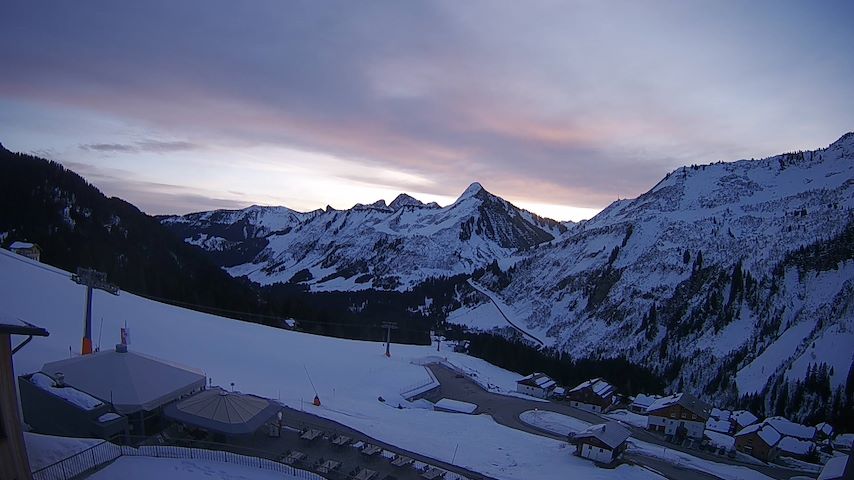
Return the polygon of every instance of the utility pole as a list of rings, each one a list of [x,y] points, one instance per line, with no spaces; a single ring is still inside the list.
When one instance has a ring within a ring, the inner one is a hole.
[[[386,351],[385,355],[390,358],[390,335],[392,329],[398,329],[398,326],[396,322],[392,322],[382,322],[382,328],[385,328],[387,331]]]
[[[86,286],[86,300],[84,318],[84,332],[81,351],[81,355],[87,355],[92,353],[92,329],[91,320],[93,289],[99,289],[115,295],[119,295],[119,287],[108,282],[106,273],[97,271],[93,269],[79,267],[76,274],[71,275],[72,280],[79,284]]]
[[[440,349],[441,343],[444,338],[444,331],[440,329],[437,333],[436,337],[437,343],[437,352],[441,350]]]

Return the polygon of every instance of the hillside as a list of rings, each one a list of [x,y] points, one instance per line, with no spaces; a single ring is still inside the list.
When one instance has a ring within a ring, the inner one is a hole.
[[[161,217],[162,222],[188,243],[202,247],[234,277],[244,276],[263,285],[284,282],[303,283],[314,291],[378,289],[383,290],[401,290],[409,288],[430,277],[469,273],[496,260],[510,260],[526,255],[525,251],[562,235],[568,228],[563,224],[534,215],[486,191],[480,184],[474,183],[452,204],[443,208],[435,204],[424,204],[403,193],[388,205],[382,200],[369,205],[357,205],[347,210],[328,209],[306,213],[298,213],[284,207],[250,207],[244,210],[203,212],[182,216]]]
[[[624,357],[658,371],[674,390],[689,389],[732,405],[750,393],[754,407],[774,410],[779,379],[804,380],[808,367],[826,363],[831,394],[843,396],[854,356],[854,186],[854,134],[847,134],[826,149],[780,155],[771,158],[679,168],[638,198],[615,202],[594,218],[579,225],[558,242],[540,249],[497,281],[490,275],[480,281],[492,287],[517,320],[533,331],[544,331],[548,342],[576,357]],[[796,417],[820,417],[830,413],[832,397],[808,399],[789,413]]]
[[[392,345],[392,358],[385,357],[383,343],[336,339],[241,322],[162,304],[125,293],[118,296],[95,292],[93,315],[104,318],[103,349],[119,341],[119,330],[126,321],[131,331],[130,349],[203,370],[215,386],[231,384],[240,391],[277,399],[287,406],[341,422],[382,441],[434,458],[450,461],[455,445],[459,445],[458,455],[453,456],[455,464],[498,478],[510,480],[544,480],[553,478],[556,471],[581,478],[600,479],[632,478],[653,480],[663,478],[637,466],[622,465],[615,470],[600,469],[588,461],[568,454],[564,442],[532,435],[497,424],[487,415],[463,415],[413,408],[401,396],[401,392],[433,382],[421,363],[437,354],[435,346]],[[15,355],[15,374],[20,375],[37,371],[47,362],[68,357],[70,345],[78,345],[81,329],[79,315],[83,308],[83,288],[70,280],[69,274],[0,249],[0,290],[3,300],[3,314],[24,319],[47,329],[51,336],[35,339]],[[443,350],[440,354],[455,364],[477,372],[481,380],[510,390],[518,376],[466,355]],[[324,405],[315,407],[309,403],[315,395],[312,380]],[[391,408],[399,403],[407,408]],[[52,302],[42,301],[47,294]]]
[[[0,147],[0,245],[6,247],[15,240],[35,242],[43,249],[42,261],[73,272],[78,267],[88,267],[107,272],[109,280],[123,289],[146,295],[213,307],[255,311],[260,307],[257,297],[251,286],[232,278],[215,265],[203,252],[178,240],[156,220],[120,198],[108,198],[77,174],[52,161],[9,151]]]

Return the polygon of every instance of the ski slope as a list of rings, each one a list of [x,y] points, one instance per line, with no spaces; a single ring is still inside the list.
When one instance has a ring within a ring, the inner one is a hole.
[[[336,339],[245,323],[162,304],[124,292],[117,296],[95,291],[93,305],[94,342],[107,349],[119,341],[119,329],[126,322],[130,329],[131,349],[204,370],[215,386],[234,382],[236,390],[278,399],[292,408],[300,408],[350,426],[390,444],[450,463],[458,444],[455,464],[500,479],[553,479],[556,475],[595,479],[650,479],[662,477],[638,467],[622,466],[615,470],[598,469],[591,462],[572,456],[564,443],[501,426],[486,415],[461,415],[414,408],[389,408],[389,404],[408,405],[399,393],[415,384],[432,382],[421,362],[436,354],[435,346],[392,346],[392,358],[385,358],[382,343]],[[47,329],[51,336],[35,339],[15,356],[15,371],[18,375],[38,371],[44,363],[69,356],[70,351],[79,351],[85,288],[70,281],[70,274],[0,249],[0,314],[17,317]],[[484,373],[485,377],[504,380],[519,376],[461,354],[441,352],[450,362]],[[305,371],[309,372],[324,405],[315,407],[309,403],[315,395]],[[387,403],[376,400],[383,395]]]

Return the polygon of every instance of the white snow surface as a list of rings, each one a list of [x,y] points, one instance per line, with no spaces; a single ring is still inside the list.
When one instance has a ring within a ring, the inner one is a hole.
[[[84,410],[92,410],[105,404],[96,398],[86,393],[69,386],[61,387],[57,387],[54,380],[48,375],[39,372],[32,375],[30,380],[35,385],[75,405]]]
[[[87,449],[93,446],[104,442],[104,440],[98,439],[69,438],[45,435],[29,432],[24,432],[24,438],[26,445],[29,462],[32,470],[37,470],[69,457]]]
[[[258,468],[245,467],[237,464],[203,460],[121,456],[112,463],[88,477],[91,480],[113,480],[119,478],[123,480],[142,480],[179,478],[183,480],[299,480],[299,477],[291,475]]]
[[[560,435],[565,436],[571,433],[578,433],[587,429],[591,424],[585,421],[569,416],[549,411],[533,410],[522,412],[519,417],[522,421],[532,426]]]
[[[96,290],[93,302],[93,316],[104,319],[104,343],[118,342],[120,329],[126,321],[134,333],[132,349],[204,370],[216,385],[234,382],[241,391],[281,400],[284,404],[330,418],[399,447],[450,462],[459,443],[455,464],[501,479],[552,479],[557,474],[588,478],[661,478],[636,466],[607,471],[594,467],[590,462],[570,455],[563,443],[501,426],[485,415],[458,415],[413,408],[396,409],[377,401],[377,396],[406,405],[399,391],[414,383],[432,381],[423,366],[413,363],[435,354],[435,346],[392,345],[392,358],[385,358],[383,343],[334,339],[236,321],[162,304],[123,292],[117,297]],[[36,339],[14,357],[16,375],[38,371],[45,362],[68,357],[69,346],[78,346],[82,332],[80,321],[84,305],[84,287],[71,282],[69,273],[0,250],[0,300],[6,313],[47,329],[51,336]],[[449,362],[469,368],[483,378],[506,385],[508,378],[514,381],[519,376],[462,354],[442,352]],[[310,405],[314,392],[303,368],[308,368],[324,406]],[[52,301],[43,301],[48,293]]]

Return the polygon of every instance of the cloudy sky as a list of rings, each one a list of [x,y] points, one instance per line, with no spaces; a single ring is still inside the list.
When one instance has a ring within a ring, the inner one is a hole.
[[[473,181],[526,208],[559,219],[585,219],[616,199],[637,196],[679,165],[765,156],[790,150],[823,147],[854,128],[854,2],[722,1],[695,2],[505,1],[278,1],[114,1],[51,2],[5,1],[0,22],[0,141],[11,150],[29,152],[62,162],[111,195],[121,196],[150,213],[172,213],[276,203],[304,211],[328,205],[344,208],[407,192],[422,200],[449,203]]]

